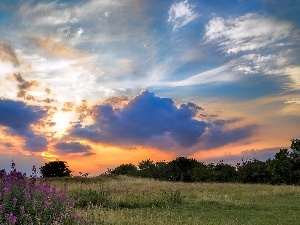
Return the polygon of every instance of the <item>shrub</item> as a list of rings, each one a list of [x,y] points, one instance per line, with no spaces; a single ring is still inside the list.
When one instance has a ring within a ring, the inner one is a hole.
[[[67,190],[65,185],[61,190],[57,191],[55,186],[50,184],[47,180],[36,178],[36,170],[34,166],[33,170],[33,174],[29,179],[24,176],[14,168],[14,164],[12,164],[12,170],[10,173],[2,172],[0,180],[0,224],[5,225],[30,224],[47,224],[51,225],[58,224],[87,224],[88,222],[85,218],[78,216],[73,210],[74,200],[67,197],[66,192]]]
[[[68,162],[56,160],[51,162],[45,163],[45,165],[40,168],[40,171],[42,175],[42,177],[67,177],[71,176],[71,172],[73,172],[68,168],[67,163]]]

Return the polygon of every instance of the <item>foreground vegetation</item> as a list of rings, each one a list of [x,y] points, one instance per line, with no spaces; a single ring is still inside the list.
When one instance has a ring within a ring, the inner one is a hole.
[[[57,186],[61,186],[66,183],[68,187],[68,194],[76,199],[75,204],[79,213],[83,207],[87,209],[85,215],[96,224],[191,224],[288,224],[299,224],[300,218],[300,186],[250,184],[228,183],[186,183],[159,181],[151,179],[122,176],[111,176],[103,175],[95,178],[57,178],[52,180]]]
[[[292,224],[299,224],[300,218],[300,186],[232,183],[190,183],[162,181],[146,178],[129,177],[122,175],[103,175],[91,178],[79,177],[51,178],[47,180],[43,178],[25,178],[18,171],[13,171],[8,174],[2,174],[0,185],[0,224],[7,225],[30,224],[34,225],[55,224],[69,225],[74,224],[101,224],[105,225],[114,224],[192,224]]]
[[[12,169],[10,173],[3,171],[0,172],[0,225],[27,225],[31,224],[35,225],[40,224],[58,225],[59,224],[63,225],[74,224],[88,224],[88,220],[75,212],[74,207],[74,200],[68,197],[66,186],[64,184],[58,191],[55,184],[43,179],[37,179],[35,173],[36,175],[35,167],[33,167],[33,174],[30,178],[24,177],[22,173],[16,170],[13,162],[12,164]]]

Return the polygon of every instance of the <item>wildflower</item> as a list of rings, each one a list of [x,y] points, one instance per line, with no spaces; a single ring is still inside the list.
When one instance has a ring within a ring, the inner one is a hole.
[[[56,194],[56,186],[54,184],[51,190],[51,194],[54,195]]]
[[[5,214],[5,217],[7,221],[9,224],[10,225],[14,225],[16,223],[17,219],[16,215],[15,217],[12,213],[8,214]]]
[[[44,199],[44,205],[49,205],[50,203],[50,197],[48,197]]]
[[[31,199],[29,198],[31,197],[29,193],[26,193],[25,195],[27,199]]]
[[[17,198],[15,196],[13,199],[13,203],[16,203],[17,202]]]
[[[9,187],[7,186],[6,185],[3,189],[4,193],[8,193],[9,191]]]

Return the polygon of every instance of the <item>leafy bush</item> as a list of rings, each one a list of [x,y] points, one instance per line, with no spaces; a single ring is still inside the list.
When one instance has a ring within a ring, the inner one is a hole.
[[[45,163],[45,165],[40,168],[40,171],[42,175],[42,177],[67,177],[71,176],[71,172],[73,172],[68,168],[67,163],[68,162],[56,160],[51,162]]]
[[[36,170],[34,166],[33,171],[33,175],[28,179],[15,169],[13,162],[12,167],[12,171],[8,173],[2,171],[0,178],[0,224],[5,225],[30,224],[47,224],[51,225],[60,224],[64,225],[67,224],[86,224],[88,223],[87,219],[78,215],[73,210],[74,200],[67,197],[66,191],[67,190],[65,185],[61,190],[57,191],[55,186],[50,184],[48,181],[36,178]]]

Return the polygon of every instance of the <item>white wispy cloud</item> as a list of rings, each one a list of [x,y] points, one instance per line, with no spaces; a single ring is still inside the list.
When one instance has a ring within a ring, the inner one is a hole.
[[[234,70],[244,72],[242,73],[249,74],[257,74],[261,73],[266,74],[278,74],[278,75],[282,74],[286,74],[286,72],[285,71],[290,62],[289,59],[289,52],[291,51],[284,51],[286,52],[281,52],[276,55],[274,54],[268,54],[264,55],[257,53],[258,54],[251,53],[253,54],[248,54],[241,56],[240,63],[240,64],[235,67]]]
[[[206,28],[204,39],[206,43],[209,42],[217,43],[222,51],[228,54],[235,54],[241,52],[247,51],[256,50],[267,47],[277,47],[290,44],[286,39],[290,37],[292,32],[292,25],[288,22],[282,21],[278,21],[272,18],[249,13],[249,14],[244,15],[237,18],[223,19],[225,18],[217,17],[211,19],[205,27]]]
[[[31,21],[31,24],[27,24],[29,25],[33,24],[37,26],[51,26],[64,25],[76,20],[75,14],[70,10],[68,10],[64,4],[59,4],[56,2],[51,2],[49,3],[39,3],[33,7],[30,3],[26,4],[23,4],[20,8],[18,12],[18,14],[20,17],[25,19],[25,21]],[[39,18],[38,21],[34,19]]]
[[[223,65],[219,67],[203,72],[189,77],[189,78],[178,81],[162,82],[158,83],[158,85],[167,86],[171,86],[175,87],[182,86],[190,86],[195,85],[212,83],[219,82],[227,82],[235,80],[236,78],[235,74],[229,71],[229,69],[233,66],[234,62],[230,62],[228,63]]]
[[[169,17],[168,18],[168,22],[172,23],[173,27],[173,31],[174,31],[186,25],[195,19],[198,15],[194,10],[194,6],[188,3],[188,0],[184,0],[184,1],[177,3],[173,3],[169,9],[168,13]]]
[[[238,57],[238,62],[232,69],[236,72],[240,72],[244,74],[260,74],[271,75],[288,76],[290,79],[289,83],[282,84],[282,88],[286,90],[294,90],[299,89],[299,68],[297,60],[298,51],[297,48],[299,37],[299,32],[290,22],[280,21],[274,18],[249,13],[239,17],[226,19],[219,17],[212,18],[205,27],[204,43],[213,43],[218,45],[219,49],[228,56]]]

